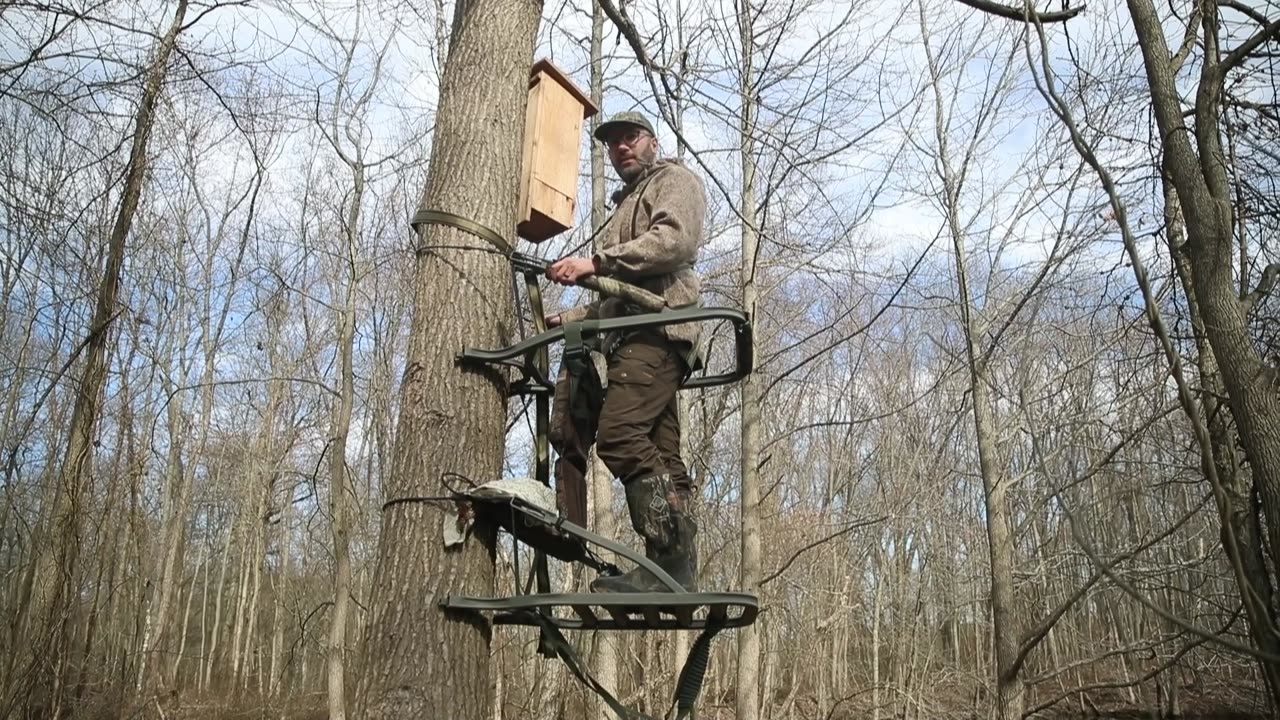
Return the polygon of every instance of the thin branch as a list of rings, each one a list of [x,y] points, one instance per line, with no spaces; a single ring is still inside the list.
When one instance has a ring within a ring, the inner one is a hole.
[[[1101,682],[1068,689],[1056,697],[1037,706],[1023,713],[1022,718],[1033,717],[1072,696],[1094,690],[1127,688],[1141,685],[1178,664],[1187,653],[1205,643],[1207,638],[1199,637],[1181,648],[1166,661],[1152,668],[1141,676],[1125,682]],[[1225,633],[1239,617],[1242,610],[1238,609],[1218,631],[1219,635]]]
[[[906,275],[887,301],[879,308],[867,322],[810,354],[796,364],[775,376],[763,390],[761,394],[768,394],[778,383],[819,357],[866,331],[876,323],[895,303],[899,294],[903,291],[938,239],[936,237],[916,260]]]
[[[1034,22],[1045,23],[1064,22],[1073,18],[1085,10],[1086,4],[1058,11],[1042,13],[1028,13],[1022,8],[1009,6],[987,0],[956,0],[960,3],[967,6],[998,17],[1021,22]]]
[[[1270,263],[1263,271],[1261,278],[1255,288],[1241,300],[1244,312],[1249,313],[1257,302],[1264,298],[1273,291],[1280,276],[1280,263]]]
[[[1201,23],[1201,5],[1197,2],[1193,8],[1191,16],[1188,20],[1184,36],[1179,48],[1174,54],[1170,62],[1173,72],[1176,73],[1180,70],[1196,44],[1198,33]]]
[[[1146,542],[1115,557],[1104,568],[1100,568],[1053,612],[1042,620],[1040,624],[1025,635],[1019,647],[1017,656],[1005,675],[1010,678],[1015,677],[1030,654],[1074,604],[1084,597],[1090,589],[1112,569],[1170,536],[1194,516],[1200,512],[1211,496],[1207,495],[1167,529]]]
[[[1093,564],[1100,570],[1119,588],[1154,614],[1192,635],[1224,647],[1240,654],[1270,663],[1280,662],[1280,656],[1223,638],[1220,632],[1212,632],[1199,627],[1171,612],[1148,598],[1129,583],[1116,575],[1106,563],[1099,558],[1095,549],[1085,536],[1076,518],[1061,496],[1057,496],[1058,504],[1070,525],[1072,537],[1085,553]]]
[[[1217,68],[1218,77],[1222,78],[1230,70],[1244,60],[1247,56],[1264,43],[1280,34],[1280,18],[1269,23],[1222,59]]]
[[[1257,10],[1237,0],[1219,0],[1217,4],[1221,7],[1229,8],[1237,11],[1245,15],[1256,22],[1259,26],[1266,26],[1269,22],[1266,16]],[[1200,10],[1197,3],[1196,11]],[[1193,15],[1193,22],[1197,16]]]
[[[781,575],[804,553],[837,538],[847,534],[857,529],[883,522],[888,519],[888,516],[883,516],[869,520],[856,521],[841,529],[812,542],[797,550],[777,569],[761,580],[760,587],[764,586]]]

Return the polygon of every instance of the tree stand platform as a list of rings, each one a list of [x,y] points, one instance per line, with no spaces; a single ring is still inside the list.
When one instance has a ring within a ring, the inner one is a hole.
[[[515,542],[523,542],[537,551],[534,570],[540,591],[548,587],[545,556],[552,556],[566,562],[577,562],[605,573],[619,573],[618,567],[597,557],[591,546],[602,547],[652,572],[671,592],[631,593],[527,593],[508,598],[480,598],[448,595],[439,603],[446,611],[492,613],[493,624],[533,626],[540,629],[542,654],[559,656],[580,681],[599,695],[621,720],[657,720],[622,704],[596,680],[561,630],[701,630],[682,668],[667,717],[686,718],[692,714],[709,663],[711,643],[718,631],[754,624],[759,611],[757,597],[748,594],[727,592],[687,593],[662,568],[637,551],[566,520],[554,508],[554,495],[547,495],[548,488],[533,480],[509,480],[490,483],[452,495],[459,508],[460,523],[446,533],[446,542],[462,542],[472,522],[490,523],[508,531]]]
[[[501,480],[455,496],[455,502],[469,506],[476,519],[493,523],[534,549],[566,562],[578,562],[606,574],[618,574],[617,566],[601,561],[590,546],[602,547],[653,573],[672,592],[628,593],[544,593],[520,595],[512,598],[479,598],[447,595],[440,604],[446,609],[492,612],[494,624],[543,626],[548,622],[562,630],[682,630],[729,629],[752,625],[758,614],[758,600],[753,594],[726,592],[685,592],[662,568],[632,548],[578,526],[554,511],[536,504],[529,494],[531,486]]]

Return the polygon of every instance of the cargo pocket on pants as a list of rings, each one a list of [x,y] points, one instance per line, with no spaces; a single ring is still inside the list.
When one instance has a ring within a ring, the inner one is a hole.
[[[668,360],[666,351],[647,345],[633,344],[623,346],[617,353],[610,365],[607,376],[609,385],[634,385],[651,386],[658,380],[664,364]]]

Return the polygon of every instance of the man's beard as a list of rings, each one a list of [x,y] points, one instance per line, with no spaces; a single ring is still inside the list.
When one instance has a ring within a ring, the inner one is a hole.
[[[646,170],[654,165],[658,156],[655,151],[651,150],[643,154],[639,154],[633,157],[634,163],[632,166],[624,170],[618,169],[619,175],[623,181],[629,183],[643,174]]]

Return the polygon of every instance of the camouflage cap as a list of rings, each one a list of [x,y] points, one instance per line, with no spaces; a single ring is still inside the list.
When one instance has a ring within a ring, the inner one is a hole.
[[[651,135],[657,136],[649,120],[642,113],[634,111],[626,111],[615,114],[607,121],[599,125],[593,133],[593,137],[603,143],[610,133],[621,126],[627,125],[634,126],[644,129]]]

